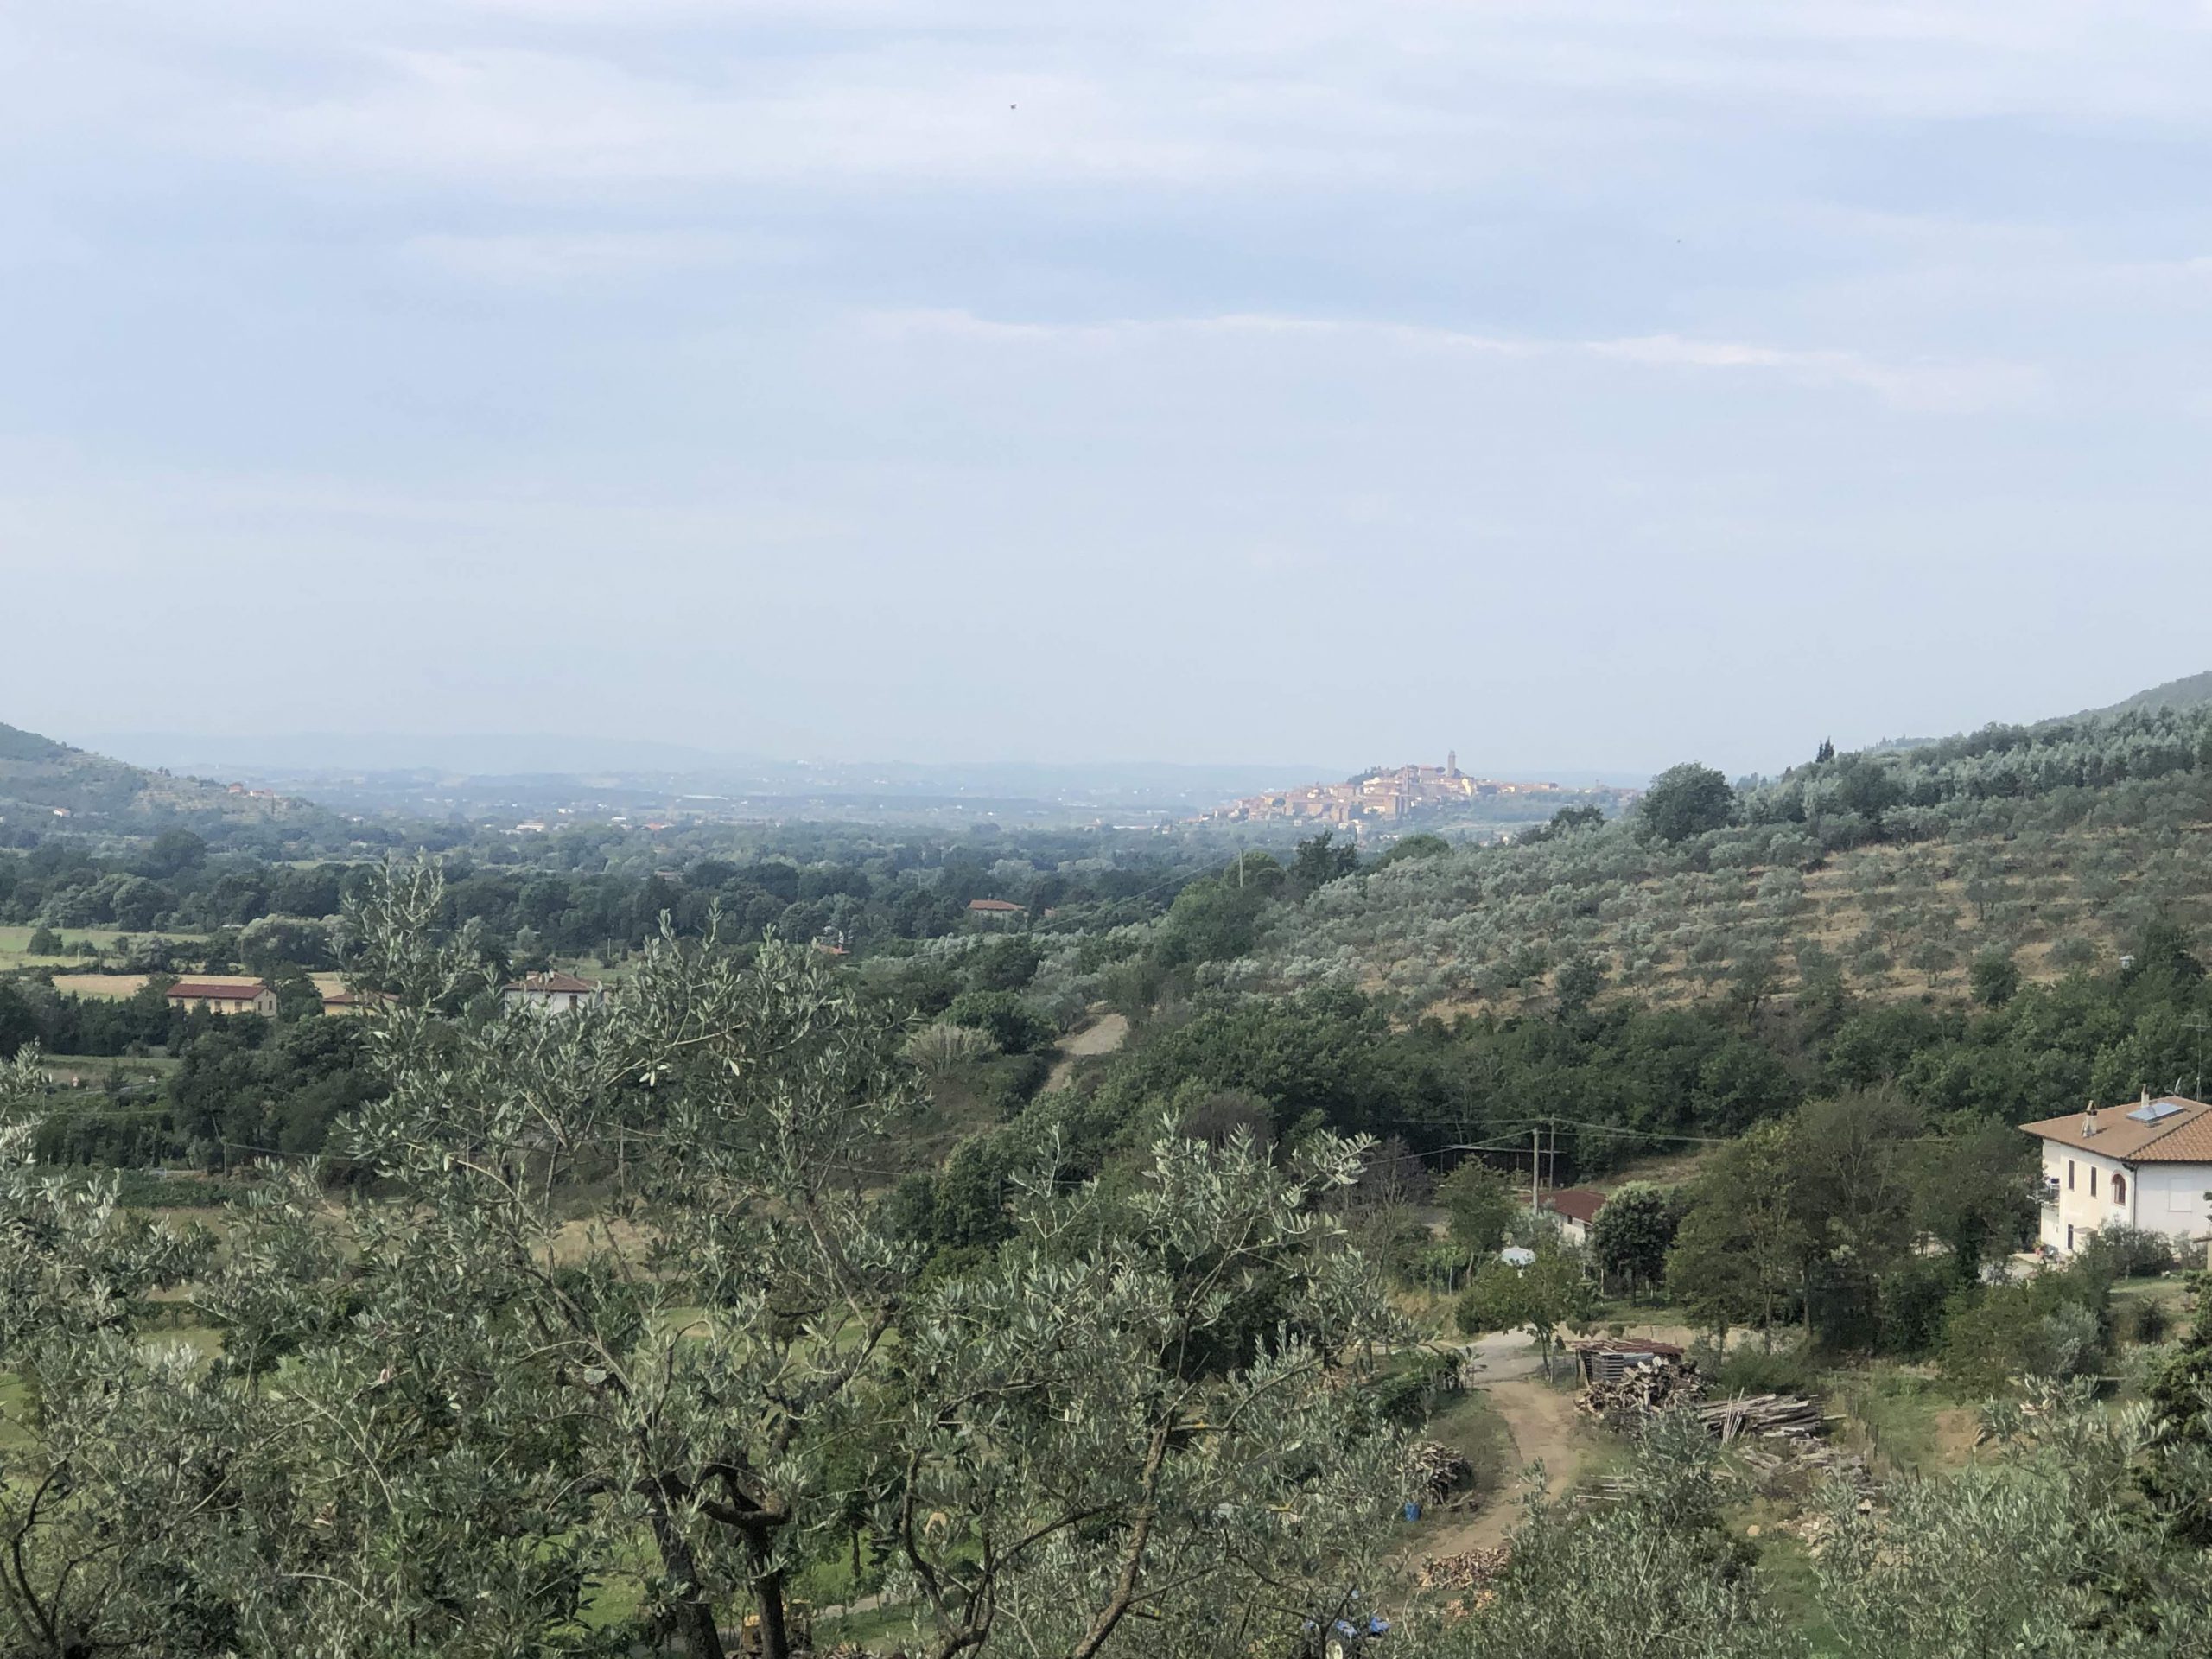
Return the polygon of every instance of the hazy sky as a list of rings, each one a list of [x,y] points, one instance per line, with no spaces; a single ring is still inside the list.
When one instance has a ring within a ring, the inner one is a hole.
[[[1652,767],[1693,753],[1739,772],[1877,737],[2065,711],[2211,664],[2212,8],[2202,3],[1641,0],[0,0],[0,720],[69,735],[107,729],[626,732],[719,747],[836,757],[1384,760],[1442,756],[1482,770]]]

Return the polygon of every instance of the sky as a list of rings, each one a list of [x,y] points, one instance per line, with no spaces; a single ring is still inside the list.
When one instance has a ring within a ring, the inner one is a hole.
[[[1395,762],[1458,755],[1474,772],[1646,771],[1694,756],[1740,773],[1878,739],[2063,713],[2212,665],[2212,5],[1803,0],[444,0],[0,1],[0,721],[49,732],[579,733],[801,759]]]

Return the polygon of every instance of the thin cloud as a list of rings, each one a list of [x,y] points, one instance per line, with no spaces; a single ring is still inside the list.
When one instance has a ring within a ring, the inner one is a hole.
[[[436,270],[495,285],[523,287],[552,287],[615,283],[672,271],[787,261],[799,252],[797,243],[776,238],[675,232],[586,232],[568,233],[429,233],[410,238],[400,250],[405,258]]]
[[[2031,367],[2008,363],[1887,359],[1850,350],[1794,348],[1734,340],[1663,334],[1618,339],[1560,340],[1503,336],[1402,323],[1261,315],[1071,322],[1002,321],[958,310],[880,312],[866,319],[868,327],[887,336],[932,336],[986,343],[1047,344],[1093,348],[1205,338],[1342,340],[1433,356],[1590,359],[1654,370],[1770,375],[1811,387],[1841,387],[1868,392],[1897,408],[1928,412],[1957,413],[2018,405],[2034,397],[2041,378]]]

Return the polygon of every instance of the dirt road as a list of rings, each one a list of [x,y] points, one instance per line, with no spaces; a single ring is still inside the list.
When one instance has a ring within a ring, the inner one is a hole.
[[[1586,1421],[1574,1410],[1572,1394],[1553,1387],[1542,1376],[1541,1357],[1525,1333],[1497,1333],[1478,1340],[1470,1350],[1481,1365],[1476,1382],[1508,1428],[1513,1449],[1506,1483],[1469,1519],[1421,1538],[1419,1554],[1442,1557],[1497,1546],[1522,1517],[1522,1500],[1535,1484],[1529,1466],[1541,1463],[1548,1489],[1555,1495],[1566,1490],[1577,1476],[1587,1453]]]
[[[1119,1049],[1129,1033],[1129,1020],[1119,1013],[1107,1013],[1064,1038],[1059,1046],[1060,1058],[1054,1065],[1044,1087],[1045,1091],[1065,1088],[1071,1080],[1076,1060],[1106,1054]]]

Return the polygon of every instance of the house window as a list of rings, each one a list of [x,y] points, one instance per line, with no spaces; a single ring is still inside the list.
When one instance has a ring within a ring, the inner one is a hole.
[[[2075,1186],[2075,1160],[2069,1160],[2067,1165],[2067,1179],[2066,1184],[2069,1190],[2074,1190]]]
[[[2099,1172],[2093,1166],[2089,1173],[2088,1187],[2089,1196],[2097,1197]]]
[[[2116,1205],[2123,1205],[2126,1195],[2126,1179],[2124,1175],[2116,1173],[2111,1183],[2112,1195],[2112,1202]]]
[[[2066,1226],[2066,1249],[2069,1254],[2075,1249],[2075,1227],[2070,1224]]]

